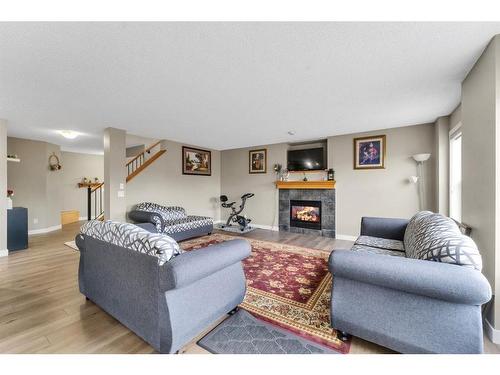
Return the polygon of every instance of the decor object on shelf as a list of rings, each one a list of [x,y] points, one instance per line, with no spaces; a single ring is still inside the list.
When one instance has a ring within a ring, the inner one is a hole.
[[[194,175],[211,176],[211,151],[194,148],[183,146],[182,149],[182,173],[186,175]]]
[[[273,169],[276,174],[278,179],[279,179],[280,174],[282,169],[282,165],[278,163],[276,164],[274,164]]]
[[[305,173],[303,173],[303,177],[304,176],[302,180],[303,181],[305,182],[308,181],[307,177]]]
[[[386,147],[386,135],[376,135],[378,136],[373,136],[354,138],[354,169],[385,169]]]
[[[49,157],[49,164],[50,170],[55,171],[61,170],[62,168],[61,164],[60,166],[60,161],[58,157],[55,153],[52,153]]]
[[[330,181],[331,181],[335,180],[335,171],[332,169],[328,169],[327,172],[327,180]]]
[[[426,204],[425,181],[424,174],[423,172],[424,166],[423,164],[430,158],[431,154],[429,153],[423,153],[419,154],[412,155],[412,157],[417,164],[417,175],[416,177],[418,185],[419,203],[419,207],[421,211],[426,209]]]
[[[267,173],[267,149],[261,149],[257,150],[249,150],[249,173],[252,174],[263,173]]]
[[[12,189],[8,189],[7,192],[7,209],[12,209],[13,207],[13,202],[11,198],[13,195],[14,197],[14,191]]]
[[[282,181],[288,181],[290,174],[289,170],[286,168],[285,168],[281,170],[279,180]]]
[[[20,162],[20,158],[19,160],[18,155],[14,154],[8,154],[7,157],[7,161],[16,162]]]

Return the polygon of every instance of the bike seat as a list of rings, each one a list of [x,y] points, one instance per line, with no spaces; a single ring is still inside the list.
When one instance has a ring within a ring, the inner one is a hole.
[[[254,196],[254,193],[248,193],[244,194],[241,198],[242,199],[246,199],[250,198]]]

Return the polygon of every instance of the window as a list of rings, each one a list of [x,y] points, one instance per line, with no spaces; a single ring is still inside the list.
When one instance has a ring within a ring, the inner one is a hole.
[[[449,191],[449,201],[450,217],[460,222],[461,222],[462,210],[461,196],[462,190],[462,135],[460,125],[459,125],[450,131],[450,168]]]

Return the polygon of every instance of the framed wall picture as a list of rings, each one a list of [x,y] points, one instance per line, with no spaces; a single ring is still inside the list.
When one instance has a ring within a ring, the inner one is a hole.
[[[262,149],[258,150],[249,150],[249,174],[262,173],[267,173],[267,149]]]
[[[377,136],[373,136],[357,138],[354,138],[354,169],[381,169],[385,168],[386,148],[386,135],[379,135]]]
[[[186,175],[194,175],[211,176],[211,151],[194,148],[183,146],[182,149],[182,173]]]

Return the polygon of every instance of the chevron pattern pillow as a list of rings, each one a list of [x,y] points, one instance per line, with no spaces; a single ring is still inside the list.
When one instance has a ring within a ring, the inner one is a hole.
[[[183,252],[176,241],[170,237],[164,234],[151,233],[133,224],[110,221],[103,221],[93,220],[84,224],[80,229],[80,233],[109,243],[158,258],[158,264],[161,266],[167,262],[172,258]]]
[[[482,261],[481,256],[474,241],[469,237],[462,234],[459,228],[453,220],[442,215],[426,211],[422,211],[413,216],[409,222],[404,237],[404,244],[406,255],[409,258],[428,260],[459,265],[473,268],[480,271],[482,268]]]
[[[184,207],[174,206],[163,206],[155,203],[149,202],[143,202],[136,205],[136,210],[159,213],[165,221],[169,221],[183,219],[187,217]]]

